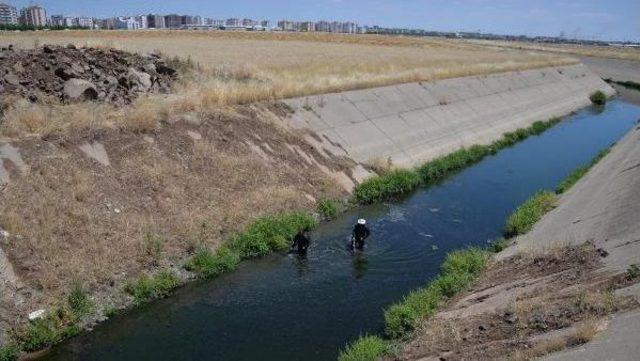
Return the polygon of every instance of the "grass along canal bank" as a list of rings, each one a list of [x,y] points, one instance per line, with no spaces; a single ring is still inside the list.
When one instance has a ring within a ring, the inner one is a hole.
[[[504,232],[504,238],[495,241],[486,249],[473,248],[449,253],[441,267],[441,273],[425,287],[413,291],[402,300],[386,309],[384,313],[385,325],[384,336],[366,335],[346,347],[339,356],[339,361],[372,361],[382,356],[393,353],[398,348],[398,344],[411,338],[413,333],[420,324],[433,315],[452,298],[469,287],[491,264],[491,252],[497,253],[503,250],[513,238],[526,233],[547,213],[555,207],[561,194],[565,193],[583,177],[589,170],[609,153],[611,147],[603,150],[589,163],[574,170],[568,177],[561,181],[555,191],[540,190],[515,210],[507,219]]]

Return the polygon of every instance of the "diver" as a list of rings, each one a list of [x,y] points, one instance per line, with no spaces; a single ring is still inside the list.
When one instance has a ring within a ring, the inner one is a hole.
[[[352,237],[352,249],[362,250],[364,248],[365,240],[370,236],[370,232],[366,225],[366,219],[359,219],[353,230]]]
[[[296,253],[300,255],[305,255],[310,244],[311,243],[308,231],[306,228],[298,232],[294,238],[293,243],[288,253]]]

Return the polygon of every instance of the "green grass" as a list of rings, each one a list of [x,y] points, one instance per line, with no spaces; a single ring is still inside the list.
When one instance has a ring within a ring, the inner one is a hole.
[[[303,212],[291,212],[278,215],[262,217],[256,220],[250,225],[246,231],[238,234],[233,237],[229,245],[232,250],[237,251],[242,259],[248,259],[263,256],[275,251],[287,250],[293,238],[300,230],[314,228],[318,222],[310,215]]]
[[[202,248],[186,263],[185,268],[188,270],[196,273],[203,278],[210,278],[218,276],[223,273],[233,270],[237,267],[240,262],[240,254],[227,246],[222,246],[215,252],[214,252],[207,248]]]
[[[23,330],[19,336],[21,343],[21,348],[28,352],[40,350],[58,343],[63,340],[77,335],[80,331],[77,321],[67,308],[61,307],[48,313],[42,318],[30,322],[27,327]]]
[[[81,283],[76,282],[73,287],[70,293],[67,297],[67,302],[74,316],[80,318],[90,312],[92,307],[92,303],[89,297],[87,292]]]
[[[530,127],[518,129],[513,132],[507,132],[498,140],[489,145],[475,145],[468,148],[463,148],[444,156],[435,159],[413,169],[397,169],[370,178],[357,186],[354,191],[353,200],[360,204],[369,204],[384,201],[411,191],[419,186],[433,184],[456,172],[480,161],[489,155],[496,153],[500,150],[513,145],[533,135],[538,135],[560,122],[561,118],[553,118],[547,121],[536,121]]]
[[[19,348],[15,345],[10,344],[12,345],[8,345],[0,347],[0,361],[16,361],[18,358],[20,352]]]
[[[514,211],[510,216],[507,221],[505,229],[505,236],[509,238],[524,234],[530,231],[532,228],[544,215],[555,207],[558,199],[554,193],[547,191],[539,191],[532,197]]]
[[[610,152],[610,148],[607,148],[599,153],[589,164],[579,167],[572,172],[559,184],[555,190],[556,194],[561,194],[566,192],[578,182],[583,176],[587,174],[590,169],[602,159]]]
[[[500,239],[492,241],[489,247],[489,250],[494,253],[498,253],[502,252],[505,248],[507,248],[509,244],[509,240],[508,240],[504,238],[500,238]]]
[[[318,224],[312,216],[303,212],[289,212],[277,215],[262,217],[257,219],[243,232],[237,234],[225,245],[219,248],[214,252],[207,248],[202,248],[190,259],[185,263],[185,269],[197,273],[200,278],[212,278],[236,268],[242,260],[263,256],[275,251],[279,251],[288,249],[294,236],[302,229],[312,229]]]
[[[628,267],[627,272],[627,277],[632,280],[640,277],[640,267],[636,264],[632,264]]]
[[[338,212],[338,204],[336,201],[329,199],[322,199],[318,201],[316,208],[319,214],[325,219],[329,220],[333,219],[337,216]]]
[[[414,189],[421,184],[421,180],[419,176],[415,171],[403,169],[396,169],[377,176],[372,177],[366,180],[357,186],[354,191],[354,198],[357,203],[364,204],[369,204],[383,201],[408,192]]]
[[[440,305],[447,299],[464,290],[472,283],[486,266],[489,259],[489,252],[475,248],[458,251],[449,254],[441,267],[441,274],[437,277],[426,287],[413,291],[400,302],[393,305],[385,311],[385,334],[392,339],[399,339],[408,335],[417,327],[420,322],[435,313]]]
[[[377,336],[361,336],[357,341],[347,346],[340,354],[337,361],[373,361],[387,352],[388,348],[388,342]]]
[[[150,277],[145,275],[141,276],[136,280],[128,284],[125,289],[128,293],[132,295],[136,304],[141,304],[156,299],[164,298],[171,294],[174,289],[179,285],[179,280],[175,272],[168,270],[164,270]]]
[[[598,105],[605,105],[607,101],[607,97],[605,93],[599,90],[592,93],[589,98],[593,104]]]

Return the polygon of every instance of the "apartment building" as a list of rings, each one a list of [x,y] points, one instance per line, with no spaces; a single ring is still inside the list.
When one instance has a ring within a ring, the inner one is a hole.
[[[161,29],[166,27],[165,24],[165,17],[163,16],[153,14],[149,14],[148,16],[147,14],[147,24],[148,28],[157,29]]]
[[[46,11],[44,8],[37,6],[28,6],[30,7],[22,8],[20,16],[20,21],[22,24],[34,26],[47,26],[47,18]]]
[[[14,25],[18,24],[18,13],[16,8],[10,5],[4,3],[0,3],[0,25]]]

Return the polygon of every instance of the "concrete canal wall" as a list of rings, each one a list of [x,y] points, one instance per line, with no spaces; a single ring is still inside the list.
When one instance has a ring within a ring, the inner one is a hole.
[[[292,127],[312,130],[320,136],[315,139],[315,146],[336,155],[346,155],[357,162],[365,163],[380,159],[391,159],[393,165],[406,167],[421,163],[465,146],[489,143],[497,139],[505,132],[528,126],[538,120],[546,120],[552,117],[565,115],[590,104],[588,97],[593,91],[600,90],[611,96],[616,92],[585,66],[579,64],[482,76],[474,76],[430,82],[413,83],[370,89],[290,99],[285,102],[295,111],[287,121]]]

